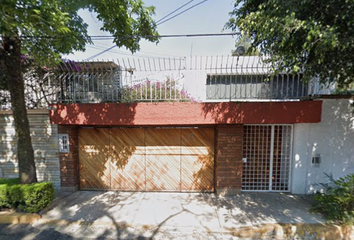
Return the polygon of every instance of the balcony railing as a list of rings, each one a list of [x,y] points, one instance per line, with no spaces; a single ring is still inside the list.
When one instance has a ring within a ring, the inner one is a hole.
[[[303,97],[320,93],[330,93],[330,91],[325,92],[326,86],[322,85],[315,79],[307,83],[301,82],[302,74],[280,74],[275,76],[270,73],[268,68],[259,57],[243,57],[238,58],[230,57],[224,57],[160,58],[98,62],[74,62],[70,61],[62,64],[54,72],[46,72],[41,77],[31,72],[25,74],[27,108],[44,108],[50,103],[71,103],[132,102],[185,101],[230,101],[275,100],[297,100]],[[10,109],[9,92],[0,90],[0,109]]]
[[[119,71],[109,76],[104,80],[100,78],[83,78],[79,76],[72,77],[69,79],[62,79],[60,88],[58,101],[64,103],[88,103],[111,102],[120,102],[124,103],[129,102],[139,102],[162,101],[186,101],[190,98],[184,90],[180,80],[167,79],[163,81],[157,80],[146,80],[120,86],[119,75]]]
[[[58,79],[59,86],[58,93],[58,101],[65,103],[73,102],[86,103],[111,102],[126,102],[149,101],[183,101],[188,99],[189,97],[184,90],[183,86],[183,82],[181,78],[167,75],[160,75],[167,73],[164,71],[155,73],[155,77],[148,71],[141,71],[137,73],[136,68],[130,67],[123,67],[111,62],[101,63],[99,68],[96,63],[74,63],[79,67],[63,69]]]

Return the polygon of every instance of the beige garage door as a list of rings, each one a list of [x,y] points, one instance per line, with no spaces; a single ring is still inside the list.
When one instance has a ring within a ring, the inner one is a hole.
[[[79,136],[80,189],[87,189],[154,191],[214,191],[214,129],[208,128],[145,128],[97,128],[93,129],[80,129]]]

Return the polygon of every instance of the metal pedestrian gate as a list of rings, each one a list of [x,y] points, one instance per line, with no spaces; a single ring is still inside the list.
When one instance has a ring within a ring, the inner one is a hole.
[[[292,139],[292,125],[244,125],[243,150],[243,159],[242,182],[242,191],[270,191],[285,192],[290,191],[289,186],[289,179],[291,163]]]

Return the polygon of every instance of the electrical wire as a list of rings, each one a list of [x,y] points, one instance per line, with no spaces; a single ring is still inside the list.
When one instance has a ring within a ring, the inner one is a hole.
[[[188,2],[165,16],[161,19],[156,22],[158,26],[159,25],[160,25],[171,20],[184,13],[190,10],[195,7],[200,5],[208,1],[209,0],[204,0],[196,4],[195,4],[181,12],[180,12],[165,20],[162,20],[176,12],[185,6],[189,4],[195,0],[192,0]],[[213,36],[218,36],[233,35],[237,35],[234,33],[220,33],[218,34],[198,34],[178,35],[162,35],[158,36],[161,38],[172,37],[188,37]],[[114,48],[116,46],[113,46],[96,54],[86,59],[86,60],[90,60],[96,57],[101,55],[106,52]],[[98,37],[96,40],[99,39]]]
[[[229,33],[203,33],[197,34],[199,33],[193,34],[176,34],[160,35],[157,37],[162,38],[171,38],[190,37],[205,37],[224,36],[232,36],[241,34],[238,32],[231,32]],[[112,36],[96,35],[94,36],[89,36],[93,41],[106,40],[111,40],[115,38]],[[24,40],[29,40],[34,38],[53,39],[54,39],[54,37],[48,36],[21,36],[21,39]],[[127,35],[124,37],[129,38],[133,38],[136,36],[134,35]],[[152,35],[148,35],[145,37],[152,37]]]
[[[160,35],[157,37],[162,38],[178,38],[185,37],[183,38],[192,37],[207,37],[226,36],[232,36],[241,34],[238,32],[231,32],[229,33],[204,33],[196,34],[178,34]],[[115,38],[112,36],[90,36],[92,41],[107,40],[111,40]],[[129,36],[130,38],[134,37],[134,34],[133,36]]]
[[[177,14],[161,22],[157,23],[157,25],[160,25],[166,22],[171,20],[176,17],[197,6],[208,1],[209,0],[205,0],[203,1],[198,3],[194,5],[192,5],[192,6]]]
[[[121,51],[120,51],[116,49],[112,49],[108,52],[115,53],[125,55],[133,57],[141,57],[158,58],[162,58],[157,56],[168,57],[172,57],[176,59],[179,59],[184,56],[170,55],[168,55],[156,53],[141,51],[138,52],[140,53],[135,53],[134,56],[131,52]],[[105,50],[106,48],[107,47],[96,45],[89,45],[86,47],[98,50]],[[155,56],[153,56],[154,54]]]
[[[240,33],[238,32],[234,32],[230,33],[218,33],[200,34],[182,34],[164,35],[160,35],[160,37],[165,38],[169,38],[188,37],[206,37],[225,36],[229,36],[240,35]],[[84,60],[90,60],[99,56],[109,51],[115,47],[117,46],[115,45],[114,45],[110,47],[94,55],[93,55],[86,59]],[[114,37],[110,36],[101,36],[99,37],[104,37],[104,40],[107,40]]]
[[[166,15],[162,18],[156,21],[156,25],[157,24],[161,21],[165,19],[167,17],[171,15],[187,5],[196,0],[190,0],[190,1],[184,4],[178,8]]]
[[[91,57],[84,59],[86,60],[90,60],[97,57],[110,50],[114,48],[115,47],[117,46],[115,45],[114,45],[110,47],[92,56],[89,56]]]

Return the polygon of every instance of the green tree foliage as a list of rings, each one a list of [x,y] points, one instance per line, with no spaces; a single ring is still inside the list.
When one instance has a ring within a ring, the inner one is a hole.
[[[338,87],[344,87],[352,82],[354,78],[354,31],[354,20],[353,16],[354,6],[354,0],[307,0],[299,1],[285,0],[281,1],[273,0],[236,0],[233,11],[230,14],[231,18],[226,24],[226,28],[244,32],[250,35],[253,39],[252,46],[260,49],[261,53],[269,56],[270,60],[275,70],[286,70],[296,72],[301,70],[305,72],[305,77],[310,78],[314,76],[319,76],[321,80],[337,81]]]
[[[61,55],[71,53],[75,50],[85,50],[85,44],[92,42],[87,31],[88,26],[78,14],[79,9],[86,9],[97,13],[97,18],[103,23],[102,30],[109,32],[114,38],[115,44],[119,47],[125,47],[133,52],[138,50],[140,39],[146,39],[152,42],[158,42],[158,35],[156,29],[156,24],[152,19],[154,8],[145,6],[141,0],[23,0],[2,0],[0,6],[0,71],[1,89],[7,89],[10,93],[16,132],[18,139],[18,155],[21,183],[37,182],[33,150],[30,137],[29,125],[25,106],[23,72],[24,56],[30,56],[32,62],[40,66],[50,66],[59,62]]]

